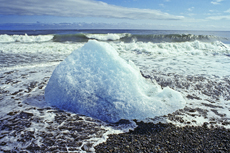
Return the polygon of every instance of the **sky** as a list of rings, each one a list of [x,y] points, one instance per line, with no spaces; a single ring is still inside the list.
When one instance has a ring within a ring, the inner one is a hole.
[[[180,0],[99,0],[25,0],[0,0],[0,24],[11,24],[18,23],[22,24],[35,23],[53,24],[66,23],[72,24],[81,23],[91,24],[92,26],[96,23],[111,25],[116,25],[120,27],[125,24],[129,28],[151,29],[160,30],[162,29],[167,30],[207,30],[230,31],[230,0],[194,0],[190,1]]]

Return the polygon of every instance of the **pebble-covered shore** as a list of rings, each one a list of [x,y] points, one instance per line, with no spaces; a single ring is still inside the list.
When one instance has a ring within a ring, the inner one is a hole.
[[[30,42],[17,42],[1,43],[0,54],[0,153],[12,153],[16,152],[23,153],[37,152],[41,153],[54,152],[95,152],[101,153],[106,152],[132,152],[136,153],[141,152],[209,152],[230,152],[230,74],[228,73],[229,65],[229,47],[220,42],[206,43],[196,40],[195,42],[155,43],[150,42],[146,43],[140,41],[129,43],[106,41],[110,44],[117,50],[120,56],[126,60],[132,60],[140,70],[143,77],[151,80],[163,88],[168,87],[182,94],[186,101],[186,106],[170,114],[165,113],[165,115],[149,119],[153,123],[135,122],[138,124],[136,129],[127,133],[117,134],[136,127],[131,121],[123,120],[114,124],[106,123],[91,117],[69,112],[52,107],[45,99],[44,94],[46,86],[56,66],[70,54],[74,50],[84,45],[84,43],[49,42],[39,43],[34,41]],[[147,38],[151,35],[142,35]],[[107,138],[108,134],[112,134]],[[72,38],[72,33],[69,32]]]
[[[181,127],[174,126],[173,124],[164,124],[160,123],[156,124],[150,123],[138,122],[138,127],[133,131],[128,132],[130,133],[126,133],[115,135],[110,135],[107,141],[95,147],[96,152],[100,153],[111,152],[133,152],[137,153],[163,152],[211,152],[215,153],[216,152],[220,153],[225,152],[230,152],[230,130],[223,128],[207,128],[206,123],[202,126],[198,127],[191,126]]]

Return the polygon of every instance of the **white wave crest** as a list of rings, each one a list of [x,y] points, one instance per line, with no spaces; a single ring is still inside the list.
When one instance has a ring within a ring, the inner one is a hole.
[[[126,52],[134,52],[138,54],[146,54],[154,56],[164,56],[168,57],[169,56],[190,55],[200,55],[204,56],[209,55],[223,55],[230,54],[230,47],[227,45],[219,41],[211,42],[213,43],[207,42],[201,42],[196,40],[196,41],[191,42],[187,42],[179,43],[181,42],[173,43],[150,43],[152,42],[145,43],[141,42],[125,43],[115,44],[117,43],[109,43],[114,47],[121,53]]]
[[[44,42],[49,41],[53,39],[53,35],[46,35],[30,36],[26,35],[28,34],[22,35],[11,35],[3,34],[5,35],[0,35],[0,42],[3,43],[18,42]]]
[[[128,34],[125,33],[121,34],[117,34],[109,33],[107,34],[86,34],[86,37],[90,39],[103,40],[101,41],[114,40],[118,40],[126,36]]]

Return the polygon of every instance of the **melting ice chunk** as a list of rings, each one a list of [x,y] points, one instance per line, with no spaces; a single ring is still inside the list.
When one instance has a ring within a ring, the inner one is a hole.
[[[56,107],[89,116],[108,122],[116,122],[122,119],[140,119],[152,118],[156,116],[163,115],[174,112],[176,110],[184,107],[185,102],[180,93],[169,88],[165,88],[162,90],[160,86],[142,77],[138,69],[132,61],[127,62],[119,56],[116,50],[107,43],[94,40],[91,40],[81,48],[72,52],[67,58],[56,67],[49,81],[45,90],[45,98],[47,102]]]

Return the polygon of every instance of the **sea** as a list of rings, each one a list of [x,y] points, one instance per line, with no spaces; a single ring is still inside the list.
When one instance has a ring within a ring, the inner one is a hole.
[[[137,127],[135,117],[132,120],[122,119],[118,122],[114,123],[103,121],[97,118],[66,110],[57,108],[46,101],[45,96],[45,90],[51,76],[56,67],[74,51],[79,49],[92,40],[108,44],[117,51],[119,57],[127,61],[132,61],[138,68],[142,76],[146,79],[150,79],[158,84],[162,89],[169,88],[181,94],[186,102],[184,107],[170,113],[141,120],[147,122],[173,124],[177,126],[200,126],[205,125],[210,128],[220,127],[230,129],[230,31],[183,31],[161,30],[123,30],[93,29],[85,30],[0,30],[0,139],[0,152],[91,152],[95,152],[94,147],[99,144],[106,141],[109,134],[117,134],[127,132]]]

